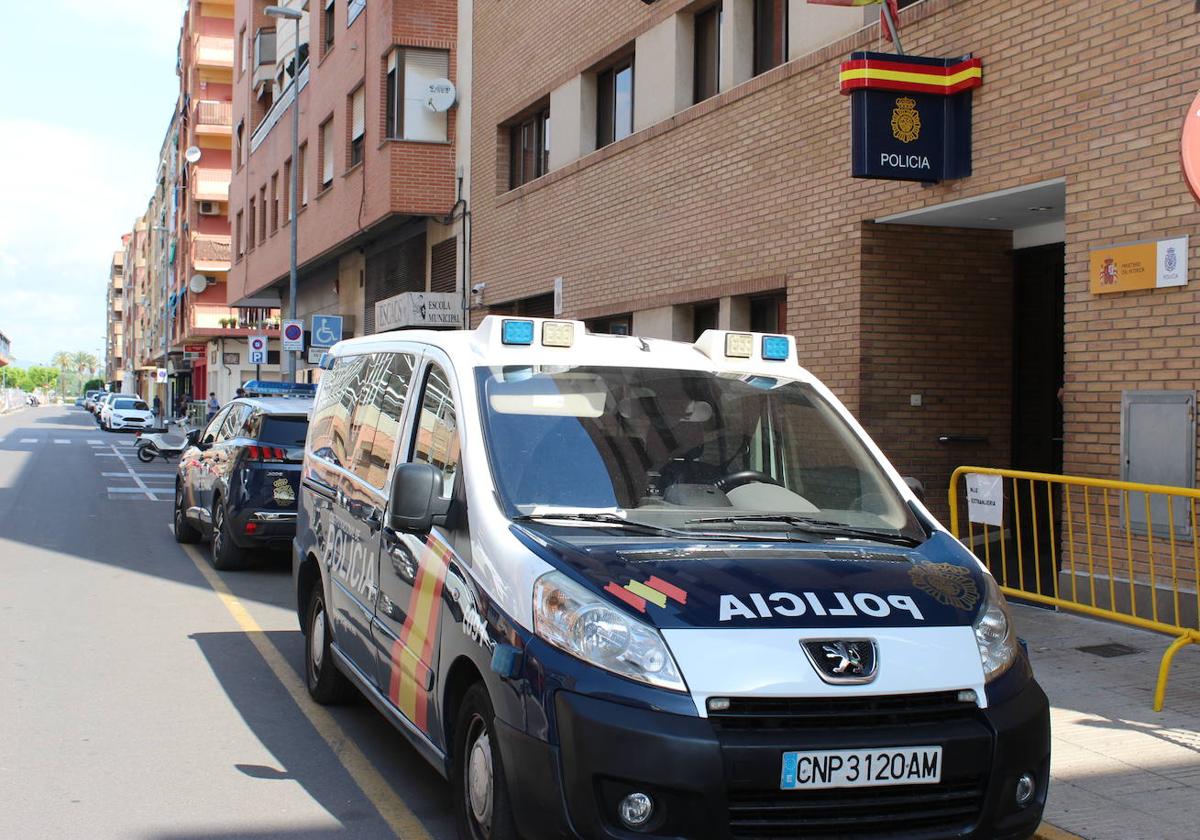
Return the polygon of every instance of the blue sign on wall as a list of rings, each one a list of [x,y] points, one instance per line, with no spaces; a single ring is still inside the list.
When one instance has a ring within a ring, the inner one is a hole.
[[[982,83],[981,61],[969,58],[937,58],[858,52],[841,66],[841,90],[852,97],[852,173],[854,177],[933,182],[971,175],[971,141],[972,89]]]
[[[316,314],[312,315],[311,338],[310,347],[330,347],[342,340],[343,330],[343,317],[339,315],[327,315]]]

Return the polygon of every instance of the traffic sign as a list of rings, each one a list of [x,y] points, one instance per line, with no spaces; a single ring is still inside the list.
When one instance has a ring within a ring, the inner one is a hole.
[[[339,315],[329,315],[313,314],[312,319],[312,327],[311,342],[313,347],[330,347],[342,340],[343,332],[343,318]]]
[[[168,373],[167,369],[163,368],[156,368],[156,383],[166,383],[168,380]]]
[[[281,334],[281,346],[283,351],[293,351],[302,352],[304,348],[304,329],[303,322],[299,320],[288,320],[283,321]]]
[[[249,364],[256,365],[260,365],[267,364],[268,344],[268,337],[265,335],[258,334],[249,336]]]

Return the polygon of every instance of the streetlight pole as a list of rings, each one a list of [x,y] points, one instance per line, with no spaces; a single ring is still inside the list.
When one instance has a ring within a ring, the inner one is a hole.
[[[291,83],[293,87],[292,120],[292,161],[289,188],[289,224],[290,228],[289,257],[289,320],[295,320],[297,311],[297,214],[299,155],[299,89],[300,69],[299,42],[301,11],[281,6],[269,6],[264,10],[267,15],[283,19],[290,19],[294,22],[295,34],[293,49],[293,74]],[[297,351],[288,351],[286,381],[295,384],[297,377]]]

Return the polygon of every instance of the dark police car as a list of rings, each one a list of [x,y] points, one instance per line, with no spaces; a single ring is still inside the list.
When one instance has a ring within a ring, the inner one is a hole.
[[[204,430],[189,432],[189,445],[181,455],[175,490],[174,529],[177,541],[191,544],[206,536],[211,540],[213,565],[222,570],[239,568],[244,562],[247,548],[288,549],[295,531],[296,501],[311,399],[272,397],[235,399],[219,410]]]

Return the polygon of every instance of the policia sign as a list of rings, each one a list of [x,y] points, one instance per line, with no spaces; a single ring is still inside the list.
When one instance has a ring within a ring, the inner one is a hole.
[[[980,58],[936,58],[855,51],[840,69],[840,90],[852,99],[853,177],[933,182],[971,175],[971,90],[983,84]]]

